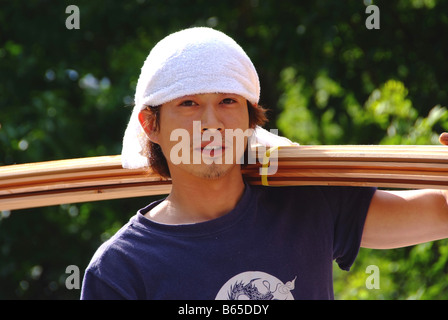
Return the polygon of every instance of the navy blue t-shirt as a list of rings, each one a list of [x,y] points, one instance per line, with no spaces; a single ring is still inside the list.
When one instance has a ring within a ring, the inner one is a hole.
[[[243,196],[235,208],[227,214],[214,220],[194,224],[176,225],[159,224],[143,216],[161,201],[157,201],[142,209],[119,231],[99,248],[86,270],[80,299],[235,299],[255,299],[259,300],[286,299],[333,299],[333,259],[345,270],[349,270],[358,253],[366,214],[375,189],[356,187],[267,187],[246,185]]]

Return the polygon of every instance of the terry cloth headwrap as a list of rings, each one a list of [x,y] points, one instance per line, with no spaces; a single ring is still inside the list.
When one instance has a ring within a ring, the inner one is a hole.
[[[183,96],[207,93],[231,93],[240,95],[253,104],[258,104],[260,93],[260,87],[258,75],[250,59],[244,51],[233,39],[221,32],[210,28],[198,27],[183,30],[172,34],[163,39],[152,49],[143,65],[136,89],[135,100],[135,105],[123,139],[122,160],[123,167],[132,169],[137,168],[148,167],[147,157],[142,152],[148,143],[148,139],[138,119],[138,113],[147,106],[158,106]]]

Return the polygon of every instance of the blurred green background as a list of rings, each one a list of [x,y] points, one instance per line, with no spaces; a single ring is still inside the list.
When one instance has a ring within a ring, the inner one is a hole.
[[[0,165],[72,158],[120,154],[122,136],[130,114],[136,82],[143,62],[152,47],[167,34],[189,26],[210,26],[225,32],[240,43],[252,59],[260,75],[262,89],[261,104],[271,110],[269,128],[278,128],[280,133],[302,144],[437,144],[438,133],[448,130],[448,66],[447,62],[448,1],[437,0],[355,1],[322,0],[308,1],[235,0],[217,1],[198,0],[194,1],[165,0],[100,1],[0,0]],[[0,299],[79,299],[80,290],[68,290],[65,285],[67,265],[78,265],[82,273],[98,246],[107,239],[141,207],[155,198],[136,198],[0,212]],[[335,299],[448,299],[448,242],[444,240],[407,248],[383,251],[362,249],[351,271],[347,273],[335,268]],[[367,29],[365,8],[372,3],[380,8],[380,29]],[[65,23],[69,15],[66,10],[67,5],[77,5],[80,11],[80,29],[67,29]],[[377,265],[380,271],[380,289],[367,289],[366,284],[369,275],[365,269],[370,265]]]

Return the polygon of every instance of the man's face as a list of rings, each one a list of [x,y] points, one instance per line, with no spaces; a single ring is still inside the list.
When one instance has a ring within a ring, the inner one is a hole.
[[[152,135],[152,140],[160,145],[168,163],[172,177],[178,172],[189,173],[201,178],[212,179],[218,178],[237,166],[237,160],[241,159],[247,144],[247,138],[242,134],[249,132],[249,117],[246,99],[236,94],[224,94],[212,93],[187,96],[163,104],[160,109],[159,130]]]

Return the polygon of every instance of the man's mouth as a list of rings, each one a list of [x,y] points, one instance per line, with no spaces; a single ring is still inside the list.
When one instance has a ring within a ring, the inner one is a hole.
[[[222,155],[223,150],[225,150],[225,146],[221,145],[217,145],[207,144],[209,145],[201,146],[201,153],[204,155],[212,157],[218,156]]]

